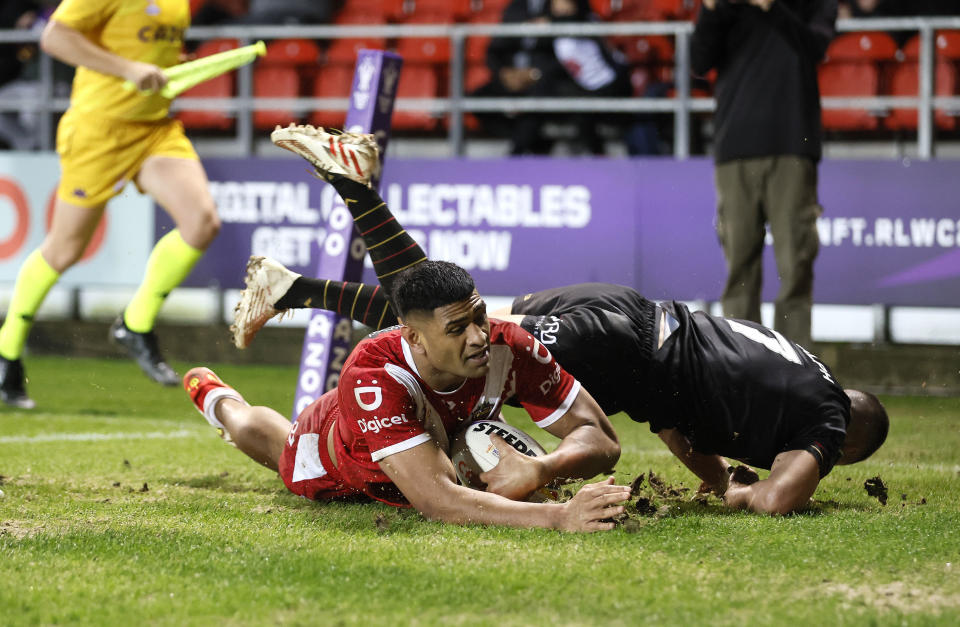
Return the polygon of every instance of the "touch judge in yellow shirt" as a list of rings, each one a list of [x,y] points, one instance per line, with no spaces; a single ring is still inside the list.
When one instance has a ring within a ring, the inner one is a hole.
[[[63,0],[42,35],[41,46],[46,53],[77,68],[69,108],[59,123],[56,148],[60,157],[61,175],[50,231],[39,248],[29,255],[21,266],[6,319],[0,329],[0,400],[20,408],[32,408],[35,402],[27,395],[22,353],[34,315],[61,274],[80,259],[101,218],[108,201],[132,181],[169,213],[177,227],[158,241],[150,255],[143,280],[132,300],[110,330],[110,339],[122,346],[152,380],[165,385],[178,385],[179,377],[162,358],[152,329],[166,295],[185,278],[219,231],[220,223],[204,171],[180,123],[168,117],[169,100],[156,93],[167,81],[161,69],[177,64],[190,15],[187,0]],[[123,82],[130,80],[138,90],[124,90]]]

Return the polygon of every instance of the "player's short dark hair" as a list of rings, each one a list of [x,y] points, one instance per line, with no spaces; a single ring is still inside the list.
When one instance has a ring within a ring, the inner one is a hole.
[[[853,463],[864,460],[874,453],[884,442],[887,436],[889,428],[889,418],[885,409],[877,397],[871,393],[852,390],[846,390],[851,402],[851,418],[847,431],[847,439],[856,441],[848,441],[844,448],[844,463]]]
[[[469,273],[458,265],[449,262],[426,260],[400,273],[391,286],[391,300],[398,316],[405,319],[412,311],[421,311],[431,313],[434,309],[469,299],[475,290],[475,283]]]

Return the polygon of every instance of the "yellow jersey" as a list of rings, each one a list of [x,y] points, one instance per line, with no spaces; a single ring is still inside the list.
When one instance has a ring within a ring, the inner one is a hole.
[[[51,18],[79,31],[95,44],[119,56],[132,60],[149,63],[165,68],[177,64],[182,47],[184,33],[190,22],[189,0],[63,0]],[[162,119],[167,116],[170,100],[156,93],[143,93],[123,88],[124,79],[100,73],[85,67],[78,67],[74,78],[71,99],[71,110],[124,120],[142,121]]]

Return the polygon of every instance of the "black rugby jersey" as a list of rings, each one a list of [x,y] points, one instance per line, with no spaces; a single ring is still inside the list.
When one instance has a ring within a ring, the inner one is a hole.
[[[788,450],[808,450],[818,459],[821,477],[827,474],[838,460],[849,418],[849,399],[828,368],[813,355],[772,330],[747,321],[730,320],[700,312],[691,313],[683,304],[674,302],[661,305],[670,316],[670,332],[661,348],[656,349],[658,307],[630,288],[606,284],[584,284],[527,295],[514,300],[513,313],[527,315],[521,324],[550,349],[559,363],[582,383],[608,415],[624,410],[634,421],[649,422],[651,431],[677,427],[700,453],[724,455],[761,468],[769,468],[778,453]]]

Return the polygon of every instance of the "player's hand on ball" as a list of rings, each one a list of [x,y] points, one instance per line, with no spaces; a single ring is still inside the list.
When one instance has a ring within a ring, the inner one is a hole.
[[[478,476],[487,486],[487,492],[491,492],[512,500],[524,500],[537,489],[544,486],[549,480],[542,461],[536,457],[531,457],[518,452],[498,434],[491,434],[490,439],[499,454],[499,461],[495,467],[488,471],[482,473]]]
[[[131,61],[124,78],[134,84],[137,89],[141,91],[155,91],[161,89],[167,82],[167,78],[162,69],[152,64],[134,61]]]
[[[564,512],[564,518],[560,528],[567,531],[580,531],[584,532],[603,531],[613,529],[616,524],[605,520],[622,514],[626,509],[621,504],[630,498],[630,487],[615,485],[613,476],[600,482],[584,485],[571,500],[563,504]]]

